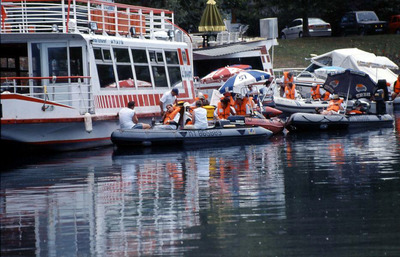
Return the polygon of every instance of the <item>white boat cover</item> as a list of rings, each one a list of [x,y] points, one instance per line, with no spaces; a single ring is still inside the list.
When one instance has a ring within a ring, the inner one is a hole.
[[[347,48],[343,49],[339,49],[311,58],[311,62],[321,66],[336,66],[341,67],[346,69],[348,68],[365,72],[376,82],[380,79],[386,79],[387,82],[393,84],[397,77],[397,75],[390,69],[397,69],[399,68],[396,64],[386,57],[382,56],[376,56],[375,54],[361,50],[357,48]]]

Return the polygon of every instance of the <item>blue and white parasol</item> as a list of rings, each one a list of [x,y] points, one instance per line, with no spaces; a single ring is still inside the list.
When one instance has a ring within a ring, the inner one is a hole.
[[[259,70],[245,70],[235,75],[230,78],[219,88],[219,92],[222,94],[228,92],[240,93],[240,92],[242,88],[260,81],[266,80],[270,78],[270,74],[267,72]]]

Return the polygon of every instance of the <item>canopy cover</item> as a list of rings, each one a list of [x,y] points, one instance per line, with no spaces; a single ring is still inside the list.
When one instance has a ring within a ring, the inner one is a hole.
[[[347,69],[351,69],[361,71],[368,74],[371,78],[373,80],[376,82],[381,79],[384,79],[391,84],[397,79],[397,75],[390,69],[398,69],[398,66],[386,57],[382,56],[376,56],[375,54],[368,52],[355,48],[346,48],[344,49],[339,49],[311,58],[311,62],[316,64],[320,66],[336,66],[341,67]]]
[[[215,0],[208,0],[207,3],[206,8],[203,13],[198,30],[201,32],[211,32],[222,31],[226,30],[225,25],[217,8]]]

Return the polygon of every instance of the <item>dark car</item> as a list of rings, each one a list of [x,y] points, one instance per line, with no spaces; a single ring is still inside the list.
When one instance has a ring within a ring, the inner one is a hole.
[[[345,14],[342,18],[340,23],[341,35],[356,34],[363,35],[370,34],[374,34],[385,33],[388,25],[386,21],[380,21],[378,17],[375,12],[371,11],[353,11]]]

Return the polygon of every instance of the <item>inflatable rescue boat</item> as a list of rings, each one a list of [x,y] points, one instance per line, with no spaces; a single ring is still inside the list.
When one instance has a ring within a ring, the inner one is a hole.
[[[364,128],[366,129],[376,127],[393,127],[393,117],[389,114],[384,114],[380,115],[374,114],[361,114],[349,115],[339,114],[329,115],[306,113],[293,113],[290,117],[286,123],[286,128],[290,131],[317,130],[332,130],[337,129],[360,128]]]
[[[241,126],[230,124],[227,120],[227,124],[203,130],[193,129],[161,130],[163,129],[119,129],[114,131],[111,136],[112,143],[119,147],[139,145],[138,146],[166,145],[177,146],[175,145],[194,144],[210,144],[224,142],[243,140],[244,142],[254,140],[258,142],[271,137],[273,133],[269,130],[258,126]]]

